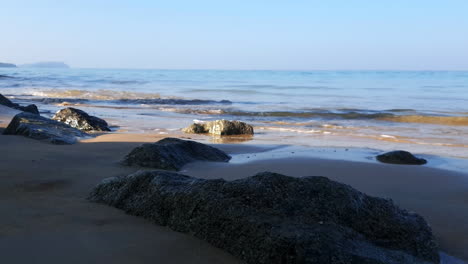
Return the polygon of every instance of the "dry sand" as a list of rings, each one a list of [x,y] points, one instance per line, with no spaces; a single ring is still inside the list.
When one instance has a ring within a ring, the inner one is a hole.
[[[107,134],[69,146],[56,146],[18,136],[0,136],[0,209],[2,213],[0,220],[0,237],[1,263],[219,263],[241,263],[236,258],[204,242],[185,234],[178,233],[136,217],[127,215],[122,211],[106,206],[87,202],[85,198],[94,185],[107,177],[130,174],[137,169],[120,166],[117,162],[134,147],[144,142],[155,142],[163,136],[147,134],[132,135],[126,134]],[[298,157],[293,156],[288,158],[257,160],[253,162],[237,164],[205,163],[200,162],[187,165],[182,173],[203,178],[215,178],[236,179],[249,176],[261,171],[272,171],[294,176],[304,176],[321,175],[350,185],[370,195],[391,198],[402,207],[419,213],[430,223],[443,251],[468,261],[468,175],[420,166],[404,166]],[[231,154],[253,152],[260,156],[273,148],[239,144],[237,145],[217,145]],[[0,108],[0,127],[5,126],[16,111],[7,112]]]

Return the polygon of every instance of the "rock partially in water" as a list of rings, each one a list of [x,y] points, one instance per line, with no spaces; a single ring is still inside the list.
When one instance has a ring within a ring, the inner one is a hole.
[[[77,139],[81,137],[87,137],[89,135],[79,130],[62,123],[31,113],[24,112],[19,114],[18,114],[13,118],[8,126],[3,133],[5,135],[20,135],[39,140],[43,140],[55,144],[72,144],[76,143]]]
[[[188,163],[196,161],[204,161],[225,162],[229,161],[231,157],[222,151],[213,147],[193,141],[185,140],[174,138],[166,138],[154,143],[148,144],[144,144],[134,149],[126,156],[122,162],[122,164],[129,166],[137,166],[169,170],[179,170]]]
[[[19,106],[19,109],[25,112],[27,112],[39,115],[39,111],[36,105],[34,104],[29,105],[24,107],[23,106]]]
[[[413,165],[422,165],[427,163],[428,162],[424,159],[415,157],[414,155],[409,152],[401,150],[396,150],[398,151],[393,151],[389,152],[376,156],[377,160],[384,163],[398,164]]]
[[[26,106],[21,106],[18,104],[11,102],[11,100],[10,100],[1,94],[0,95],[0,105],[3,105],[12,108],[22,111],[40,115],[39,114],[39,112],[37,106],[33,104]]]
[[[254,135],[254,130],[252,126],[240,121],[216,120],[217,121],[212,121],[201,123],[195,123],[188,127],[182,130],[187,133],[207,133],[217,135]]]
[[[1,94],[0,95],[0,104],[11,108],[14,108],[17,104],[12,103],[10,100]]]
[[[248,263],[329,263],[370,264],[439,263],[438,249],[430,228],[422,217],[399,208],[389,200],[372,197],[358,191],[349,186],[321,177],[294,178],[269,172],[260,173],[248,178],[232,181],[220,179],[209,180],[199,179],[175,173],[160,171],[140,171],[126,177],[108,178],[94,188],[89,197],[91,201],[103,203],[122,209],[130,214],[144,217],[160,225],[167,226],[176,231],[189,233],[233,254]]]
[[[111,131],[106,121],[95,116],[91,116],[85,112],[79,109],[68,107],[70,108],[65,108],[60,110],[54,115],[52,119],[69,125],[72,127],[85,131]]]

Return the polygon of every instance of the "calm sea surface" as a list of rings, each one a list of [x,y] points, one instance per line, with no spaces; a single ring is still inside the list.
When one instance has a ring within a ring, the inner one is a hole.
[[[468,158],[468,72],[432,71],[232,71],[210,70],[127,70],[83,69],[4,69],[0,70],[0,92],[20,103],[36,103],[47,117],[65,105],[71,105],[109,120],[117,131],[170,133],[188,125],[195,120],[234,119],[252,123],[257,133],[253,139],[238,139],[303,145],[372,148],[384,150],[399,148],[421,153],[463,158]]]

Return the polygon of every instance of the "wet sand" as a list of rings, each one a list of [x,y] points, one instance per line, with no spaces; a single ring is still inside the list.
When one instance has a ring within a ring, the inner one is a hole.
[[[85,198],[94,185],[108,177],[130,174],[138,169],[119,166],[118,161],[133,148],[144,142],[154,142],[166,135],[140,134],[107,134],[69,146],[56,146],[18,136],[0,136],[2,151],[0,155],[0,209],[3,213],[0,219],[0,246],[4,263],[94,263],[100,261],[111,263],[242,263],[236,258],[202,241],[185,234],[177,233],[111,207],[87,202]],[[261,171],[272,171],[294,176],[306,176],[321,175],[348,184],[368,194],[392,199],[403,208],[419,213],[430,223],[443,251],[468,261],[468,175],[421,166],[404,166],[311,158],[296,156],[275,159],[267,158],[275,146],[259,146],[243,144],[219,144],[218,147],[235,156],[241,153],[253,153],[261,158],[251,162],[233,163],[191,163],[182,170],[184,174],[204,178],[223,178],[231,180],[249,176]],[[0,127],[4,127],[13,112],[0,114]],[[195,140],[203,136],[189,136]]]

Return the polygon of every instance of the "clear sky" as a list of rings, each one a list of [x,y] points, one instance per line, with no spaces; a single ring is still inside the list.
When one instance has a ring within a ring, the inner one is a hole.
[[[215,69],[333,69],[468,70],[468,0],[266,0],[171,0],[161,1],[153,0],[0,0],[0,62],[10,62],[20,64],[41,61],[63,61],[74,67],[109,68]]]

